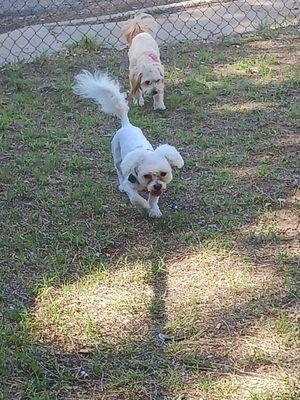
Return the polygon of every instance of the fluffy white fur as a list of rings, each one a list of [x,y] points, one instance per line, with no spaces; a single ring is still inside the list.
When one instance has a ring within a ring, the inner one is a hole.
[[[157,43],[154,38],[157,31],[157,23],[151,15],[142,13],[124,23],[122,29],[125,37],[129,46],[129,77],[131,90],[130,91],[129,97],[135,99],[133,100],[141,106],[144,106],[144,97],[153,97],[153,106],[155,110],[163,110],[166,108],[164,102],[164,68],[160,60],[160,53]]]
[[[184,163],[182,158],[178,151],[172,146],[166,144],[158,146],[155,150],[139,128],[132,125],[128,118],[128,105],[124,95],[120,91],[119,84],[103,73],[97,72],[94,75],[84,70],[75,77],[75,83],[73,87],[74,92],[82,97],[97,100],[95,101],[101,105],[103,112],[115,115],[121,119],[122,126],[115,134],[112,141],[112,150],[114,162],[118,174],[119,182],[119,190],[126,192],[132,204],[140,208],[147,210],[150,217],[161,217],[161,212],[158,205],[159,197],[166,189],[167,184],[172,180],[172,167],[174,166],[179,168],[183,167]],[[144,190],[148,190],[148,200],[146,200],[138,193]]]

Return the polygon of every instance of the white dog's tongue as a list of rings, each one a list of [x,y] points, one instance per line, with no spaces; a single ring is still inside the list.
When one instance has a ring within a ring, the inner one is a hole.
[[[157,197],[161,196],[162,193],[161,190],[154,190],[153,192],[152,190],[152,195],[157,196]]]

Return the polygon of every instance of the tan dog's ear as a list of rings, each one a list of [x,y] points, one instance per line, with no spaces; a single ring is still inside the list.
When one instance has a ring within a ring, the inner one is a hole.
[[[142,76],[140,72],[140,74],[136,74],[136,73],[132,75],[130,80],[131,86],[131,88],[129,94],[129,99],[136,96],[136,95],[141,88],[141,78]]]
[[[162,79],[164,79],[164,69],[163,65],[160,65],[159,68],[159,72]]]

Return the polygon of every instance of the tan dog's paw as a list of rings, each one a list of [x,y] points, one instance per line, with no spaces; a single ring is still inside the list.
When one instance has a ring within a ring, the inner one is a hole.
[[[159,105],[155,105],[153,106],[154,110],[165,110],[166,108],[167,107],[163,104]]]
[[[142,107],[143,105],[144,107],[144,99],[142,98],[136,98],[133,100],[133,104],[136,105],[138,105]]]
[[[166,109],[163,99],[163,97],[161,96],[157,98],[156,95],[153,100],[154,100],[153,102],[153,106],[154,110],[164,110]]]

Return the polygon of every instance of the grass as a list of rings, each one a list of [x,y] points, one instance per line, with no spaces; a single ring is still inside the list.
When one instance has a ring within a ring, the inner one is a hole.
[[[71,92],[72,77],[82,68],[106,68],[127,87],[127,53],[104,49],[93,39],[78,43],[63,54],[41,57],[33,63],[2,67],[0,80],[1,188],[0,377],[0,398],[43,399],[75,398],[140,399],[186,398],[190,400],[257,399],[294,400],[299,397],[299,318],[297,311],[299,296],[299,196],[298,181],[299,165],[298,106],[299,78],[297,29],[288,28],[270,32],[266,30],[241,40],[209,45],[184,44],[162,48],[162,54],[166,69],[166,111],[157,114],[148,103],[144,108],[131,107],[130,117],[154,144],[168,142],[181,150],[186,162],[183,171],[174,171],[174,179],[161,203],[163,218],[153,221],[139,214],[118,191],[110,150],[111,136],[119,125],[117,121],[100,113],[95,104],[77,99]],[[159,333],[167,336],[164,342]]]

